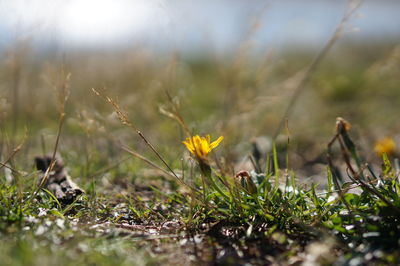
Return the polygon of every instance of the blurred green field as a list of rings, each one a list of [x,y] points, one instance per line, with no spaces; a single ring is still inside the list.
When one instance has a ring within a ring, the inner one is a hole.
[[[82,157],[82,149],[91,150],[98,144],[104,160],[114,160],[113,156],[121,154],[121,150],[113,144],[118,141],[133,146],[141,153],[147,152],[142,143],[130,130],[120,125],[112,107],[94,95],[91,89],[104,90],[104,94],[115,99],[137,127],[157,146],[165,152],[167,157],[180,158],[183,150],[181,143],[183,136],[178,124],[161,113],[170,108],[166,90],[179,104],[179,109],[193,133],[207,133],[226,136],[225,152],[231,152],[234,160],[239,160],[247,150],[234,151],[236,146],[249,144],[252,139],[261,136],[272,136],[275,132],[296,86],[304,70],[315,55],[317,51],[289,51],[283,54],[268,53],[254,58],[250,51],[241,50],[232,58],[185,59],[175,55],[155,55],[143,48],[117,54],[108,52],[75,53],[62,58],[31,53],[27,47],[22,45],[3,54],[1,85],[2,106],[1,115],[3,144],[17,136],[21,137],[27,127],[29,154],[42,153],[40,142],[44,139],[47,153],[51,151],[58,126],[58,91],[62,87],[66,75],[70,75],[68,82],[70,94],[66,107],[66,117],[60,149],[60,153],[74,151]],[[322,152],[333,132],[332,124],[339,115],[353,123],[355,133],[365,140],[362,146],[368,156],[374,141],[387,136],[394,137],[398,131],[397,114],[400,95],[398,87],[399,49],[396,45],[347,45],[332,51],[319,68],[295,105],[293,114],[288,118],[288,127],[293,148],[304,146],[315,148],[317,153]]]

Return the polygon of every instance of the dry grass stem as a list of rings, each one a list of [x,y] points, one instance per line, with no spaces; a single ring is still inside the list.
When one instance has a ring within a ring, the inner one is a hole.
[[[275,140],[285,125],[285,121],[290,117],[294,109],[295,105],[301,94],[303,92],[311,78],[323,60],[334,45],[341,36],[343,32],[345,26],[354,13],[361,5],[363,1],[353,0],[349,0],[348,9],[342,18],[331,37],[325,45],[321,50],[316,56],[309,66],[305,71],[301,79],[296,87],[295,86],[294,92],[289,101],[277,128],[273,136],[273,140]]]

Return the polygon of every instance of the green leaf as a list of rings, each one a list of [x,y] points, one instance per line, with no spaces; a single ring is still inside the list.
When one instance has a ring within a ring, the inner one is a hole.
[[[52,199],[56,202],[59,207],[61,207],[61,205],[57,198],[55,197],[53,193],[52,193],[48,190],[44,188],[41,189],[46,192],[51,198]]]
[[[338,217],[334,217],[332,220],[331,218],[331,222],[335,225],[341,225],[342,224],[342,220],[341,217],[337,216]]]
[[[385,153],[382,154],[383,166],[383,174],[386,176],[387,175],[391,172],[392,168],[391,163],[389,159],[387,154]]]
[[[55,209],[54,209],[50,210],[50,212],[51,214],[63,219],[65,219],[64,215],[62,213]]]
[[[342,188],[343,190],[348,189],[352,188],[350,187],[355,183],[351,182],[345,182],[344,184],[343,182]]]
[[[349,203],[353,205],[358,205],[360,197],[359,195],[352,193],[346,193],[344,196],[345,200]]]

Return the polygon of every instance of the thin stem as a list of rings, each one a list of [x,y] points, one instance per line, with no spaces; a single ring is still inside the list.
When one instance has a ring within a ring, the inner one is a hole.
[[[294,90],[294,92],[289,102],[277,128],[273,136],[273,140],[275,140],[284,126],[286,121],[291,115],[294,109],[296,103],[299,97],[304,90],[307,84],[316,70],[333,46],[340,37],[343,31],[344,27],[355,11],[358,9],[362,2],[361,1],[357,3],[352,7],[349,7],[348,11],[344,15],[341,20],[330,39],[316,56],[309,66],[306,70],[302,78]]]

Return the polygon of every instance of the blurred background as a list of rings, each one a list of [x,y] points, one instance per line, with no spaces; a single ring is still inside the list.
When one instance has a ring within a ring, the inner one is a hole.
[[[3,49],[22,39],[29,39],[33,46],[43,52],[55,51],[63,53],[76,49],[107,49],[112,50],[127,49],[140,45],[145,46],[158,53],[177,51],[191,56],[195,55],[214,54],[229,55],[235,52],[238,45],[249,35],[249,29],[257,23],[258,29],[252,35],[255,52],[261,52],[267,48],[280,50],[287,48],[318,48],[327,40],[345,12],[348,1],[289,0],[271,1],[252,0],[248,1],[236,0],[201,1],[202,2],[177,0],[170,1],[156,0],[71,0],[67,1],[55,0],[24,0],[6,1],[2,0],[0,6],[0,20],[1,48]],[[380,1],[366,0],[353,18],[347,29],[346,40],[354,42],[370,42],[397,41],[400,37],[400,18],[398,14],[400,7],[399,0],[384,0]]]
[[[27,127],[29,132],[26,155],[50,151],[55,139],[58,126],[58,111],[57,90],[67,84],[70,90],[70,97],[66,106],[67,114],[60,151],[64,156],[86,166],[84,176],[96,170],[96,162],[103,165],[122,155],[118,143],[132,144],[139,152],[146,153],[146,148],[132,131],[121,126],[112,107],[93,94],[91,88],[100,89],[115,99],[137,127],[141,129],[173,163],[182,156],[184,148],[181,144],[184,135],[178,124],[170,117],[171,103],[164,93],[168,90],[193,133],[208,133],[226,136],[222,153],[234,163],[250,152],[252,140],[269,139],[275,132],[286,108],[305,70],[332,35],[349,6],[356,3],[342,0],[286,0],[266,1],[220,0],[216,1],[150,0],[15,0],[11,1],[1,0],[0,5],[0,117],[3,133],[2,144],[8,143],[8,139],[24,135]],[[388,136],[396,139],[400,128],[397,115],[400,111],[400,15],[400,0],[365,0],[345,26],[340,38],[313,75],[296,104],[288,121],[288,129],[282,131],[283,139],[291,138],[294,166],[317,159],[334,133],[335,118],[341,115],[353,124],[353,131],[366,158],[374,158],[373,143],[377,140]],[[85,164],[81,159],[83,153],[87,159]]]

